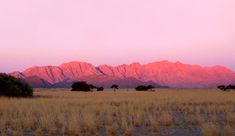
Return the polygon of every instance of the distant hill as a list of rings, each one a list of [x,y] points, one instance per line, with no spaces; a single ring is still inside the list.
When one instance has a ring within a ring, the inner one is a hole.
[[[9,74],[14,76],[18,78],[24,79],[34,87],[69,87],[75,81],[86,81],[95,85],[100,86],[108,87],[113,84],[119,84],[122,88],[129,87],[135,87],[140,84],[144,85],[151,84],[157,87],[162,87],[166,86],[174,88],[213,88],[221,84],[231,84],[235,83],[235,73],[231,70],[225,67],[221,66],[207,67],[203,67],[198,65],[194,65],[184,64],[180,62],[175,63],[166,61],[160,61],[146,64],[134,63],[128,65],[124,64],[124,65],[115,66],[101,65],[96,67],[89,63],[83,62],[71,62],[63,64],[59,66],[54,66],[32,67],[27,69],[22,72],[14,72]]]

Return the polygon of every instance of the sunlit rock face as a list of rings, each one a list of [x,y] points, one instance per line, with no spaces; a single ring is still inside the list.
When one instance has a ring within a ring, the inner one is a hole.
[[[68,87],[72,82],[80,80],[86,81],[93,84],[100,86],[108,86],[112,84],[120,84],[121,87],[134,87],[140,84],[153,84],[160,87],[162,86],[166,86],[174,88],[214,88],[218,85],[223,84],[235,84],[235,73],[229,69],[225,67],[220,66],[208,67],[202,67],[198,65],[193,65],[185,64],[178,62],[175,63],[166,61],[160,61],[141,65],[140,63],[134,63],[127,65],[125,64],[117,66],[101,65],[97,67],[91,64],[84,62],[71,62],[63,64],[59,66],[53,66],[33,67],[29,68],[22,72],[14,72],[9,74],[18,78],[27,79],[27,82],[34,82],[30,84],[36,85],[40,87],[41,84],[45,86],[57,84],[57,85]]]

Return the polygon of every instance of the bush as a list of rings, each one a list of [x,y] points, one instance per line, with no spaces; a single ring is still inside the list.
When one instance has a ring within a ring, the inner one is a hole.
[[[88,84],[84,81],[79,81],[81,82],[77,82],[73,83],[72,88],[71,92],[72,91],[84,91],[87,92],[92,90],[90,89],[94,87]]]
[[[221,85],[217,87],[219,89],[223,91],[235,90],[235,85],[231,85],[225,86],[226,85]]]
[[[118,88],[119,90],[119,86],[115,84],[113,84],[110,88],[114,89],[115,92]]]
[[[104,87],[99,87],[98,86],[97,91],[104,91]]]
[[[138,91],[146,91],[154,89],[155,87],[151,85],[145,86],[141,85],[135,88],[137,92]]]
[[[137,92],[138,91],[147,91],[148,90],[146,86],[143,86],[141,85],[135,88]]]
[[[226,86],[225,85],[221,85],[217,87],[219,89],[225,91],[226,90]]]
[[[89,84],[90,89],[97,89],[97,87],[91,84]]]
[[[26,97],[33,96],[33,88],[24,81],[16,78],[12,76],[6,74],[0,73],[0,94],[3,95],[13,97]]]

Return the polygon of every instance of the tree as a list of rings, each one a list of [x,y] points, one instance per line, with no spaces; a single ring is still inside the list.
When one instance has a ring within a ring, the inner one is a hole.
[[[91,91],[91,85],[88,84],[84,81],[78,81],[80,82],[76,82],[72,84],[72,90],[70,91],[85,91],[86,92]]]
[[[103,91],[104,89],[104,87],[99,87],[98,86],[97,91]]]
[[[145,86],[142,85],[138,86],[135,88],[137,92],[138,91],[147,91],[149,89]]]
[[[226,86],[225,85],[221,85],[217,87],[219,89],[223,91],[226,91]]]
[[[223,91],[235,90],[235,85],[231,85],[225,86],[226,85],[221,85],[217,87],[219,89]]]
[[[119,90],[119,86],[115,84],[113,84],[110,88],[114,89],[115,92],[118,88]]]
[[[228,85],[226,88],[226,90],[235,90],[235,85]]]
[[[89,84],[90,89],[97,89],[97,87],[91,84]]]
[[[3,95],[13,97],[29,97],[33,96],[33,88],[28,84],[24,81],[16,78],[12,76],[6,74],[0,73],[0,94]]]
[[[142,85],[141,85],[139,86],[138,86],[135,88],[137,92],[138,91],[146,91],[151,90],[156,87],[153,86],[151,85],[146,86]]]
[[[147,86],[148,90],[153,90],[155,87],[153,85],[149,85]]]

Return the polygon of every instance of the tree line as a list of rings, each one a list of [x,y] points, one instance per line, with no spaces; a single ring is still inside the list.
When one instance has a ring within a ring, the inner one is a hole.
[[[9,74],[0,73],[0,96],[19,97],[29,97],[33,96],[34,89],[26,82],[24,80],[15,78],[15,77],[8,75]],[[88,83],[84,81],[80,81],[78,82],[74,82],[71,87],[73,89],[70,91],[81,91],[88,92],[96,90],[97,91],[104,91],[104,87],[100,86],[98,87]],[[155,91],[152,89],[156,88],[152,85],[146,85],[148,86],[142,85],[140,85],[135,88],[136,91]],[[224,91],[235,90],[235,85],[231,85],[225,86],[226,85],[221,85],[217,87],[217,88]],[[115,91],[117,91],[119,89],[119,85],[115,84],[114,84],[109,88],[111,88]]]
[[[223,91],[226,91],[235,90],[235,85],[231,85],[225,86],[226,85],[221,85],[217,87],[219,89]]]
[[[98,87],[91,84],[86,83],[88,82],[82,81],[78,81],[80,82],[75,82],[72,84],[72,88],[71,91],[81,91],[88,92],[96,90],[97,91],[103,91],[104,89],[104,87]],[[154,87],[155,88],[153,85],[143,86],[145,85],[142,85],[138,86],[134,89],[137,91],[146,91],[150,90],[153,91]],[[115,91],[117,91],[119,89],[119,85],[115,84],[114,84],[109,88],[111,88]]]

